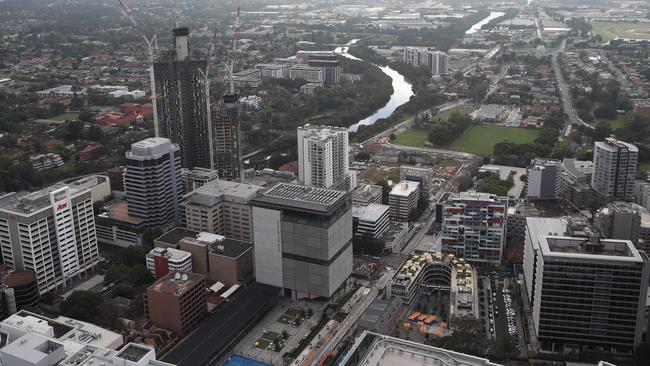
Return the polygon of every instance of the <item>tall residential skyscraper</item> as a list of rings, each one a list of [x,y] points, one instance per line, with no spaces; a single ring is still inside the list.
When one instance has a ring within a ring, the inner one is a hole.
[[[90,189],[78,186],[68,186],[60,183],[39,191],[26,194],[13,193],[0,197],[0,245],[4,265],[11,271],[30,271],[36,274],[39,292],[42,294],[65,286],[68,279],[91,270],[99,263],[99,259],[91,193]]]
[[[471,192],[462,192],[449,196],[442,209],[443,218],[441,234],[442,250],[446,252],[451,252],[459,255],[468,260],[478,264],[499,265],[505,244],[507,222],[508,198],[487,193]]]
[[[417,67],[422,66],[429,66],[433,75],[448,74],[448,56],[445,52],[439,51],[432,51],[427,49],[414,47],[405,47],[403,51],[403,62]]]
[[[434,51],[432,52],[426,52],[424,56],[427,60],[426,64],[431,67],[432,74],[437,75],[448,74],[448,56],[446,53],[439,51]]]
[[[127,160],[124,175],[124,184],[129,215],[144,219],[141,225],[143,227],[158,227],[167,228],[180,222],[180,199],[183,192],[181,170],[181,160],[179,147],[166,138],[149,138],[132,144],[131,150],[126,153]]]
[[[594,153],[594,170],[591,182],[591,186],[605,201],[618,200],[634,200],[634,182],[636,174],[638,155],[638,149],[635,145],[611,138],[607,138],[603,141],[595,142]]]
[[[308,124],[297,129],[299,172],[299,181],[303,184],[322,188],[343,189],[351,188],[349,168],[348,130],[342,127],[314,126]]]
[[[549,218],[527,218],[527,227],[524,250],[524,277],[527,295],[531,309],[526,309],[525,313],[532,313],[533,326],[531,330],[536,337],[541,349],[564,353],[596,350],[629,354],[640,344],[647,321],[644,315],[650,275],[650,264],[646,252],[638,251],[630,240],[621,240],[574,237],[567,233],[567,223],[565,219]]]
[[[252,201],[253,211],[255,270],[257,282],[283,288],[287,296],[292,298],[313,297],[331,297],[350,275],[352,271],[352,218],[350,193],[341,191],[303,186],[294,184],[278,184]]]
[[[208,97],[205,85],[205,73],[208,62],[204,59],[195,59],[190,56],[188,44],[189,31],[187,27],[180,27],[173,30],[174,49],[166,51],[159,55],[153,66],[157,98],[158,129],[160,137],[168,138],[180,147],[182,154],[182,167],[190,169],[196,167],[211,168],[211,145],[210,140],[211,128],[208,113]]]
[[[223,179],[231,180],[239,178],[241,173],[240,158],[239,114],[239,96],[236,92],[224,94],[221,103],[215,111],[215,116],[212,120],[214,127],[214,169],[218,171],[219,177]]]

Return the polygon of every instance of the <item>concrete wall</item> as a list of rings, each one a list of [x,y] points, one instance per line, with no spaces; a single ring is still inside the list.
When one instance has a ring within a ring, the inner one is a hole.
[[[255,255],[255,275],[257,282],[279,287],[285,287],[283,281],[281,216],[281,212],[274,210],[258,207],[253,207],[254,237],[256,238],[254,247]]]

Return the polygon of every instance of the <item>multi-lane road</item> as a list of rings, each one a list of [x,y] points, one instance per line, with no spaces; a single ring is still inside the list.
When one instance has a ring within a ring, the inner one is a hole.
[[[560,54],[564,52],[566,45],[566,39],[564,39],[556,50],[552,53],[552,64],[558,87],[561,95],[564,111],[568,118],[565,121],[565,125],[562,136],[568,136],[571,130],[571,125],[582,125],[593,129],[594,127],[586,123],[580,118],[574,105],[570,87],[564,79],[559,63]]]

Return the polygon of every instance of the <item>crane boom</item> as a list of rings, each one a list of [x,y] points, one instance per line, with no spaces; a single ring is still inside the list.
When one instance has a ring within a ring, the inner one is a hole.
[[[236,51],[238,34],[240,23],[240,6],[238,6],[236,14],[235,25],[234,23],[233,45],[231,58],[230,71],[230,94],[234,94],[235,90],[234,87],[234,82],[233,78],[234,72],[234,60]]]
[[[159,135],[159,127],[157,111],[157,100],[155,84],[154,67],[153,68],[154,60],[154,55],[157,50],[157,38],[155,33],[151,38],[147,37],[144,31],[144,24],[140,18],[139,18],[133,13],[124,0],[117,0],[123,14],[133,25],[143,38],[147,46],[149,67],[152,111],[154,120],[154,133],[157,138]]]

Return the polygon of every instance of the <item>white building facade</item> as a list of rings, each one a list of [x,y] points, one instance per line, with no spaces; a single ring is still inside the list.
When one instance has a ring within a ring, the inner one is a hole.
[[[68,279],[85,273],[91,270],[99,263],[99,259],[91,193],[89,189],[58,184],[39,191],[22,195],[12,193],[0,198],[0,246],[4,263],[9,270],[24,271],[33,271],[36,275],[40,294],[65,287]]]
[[[340,127],[318,126],[305,125],[297,129],[299,176],[299,181],[306,185],[324,188],[343,189],[352,188],[349,167],[348,129]]]
[[[591,187],[603,198],[607,200],[619,199],[622,200],[632,200],[634,197],[634,183],[636,174],[638,158],[638,149],[635,145],[611,138],[607,138],[603,141],[596,142],[594,148],[594,170],[591,182]]]

